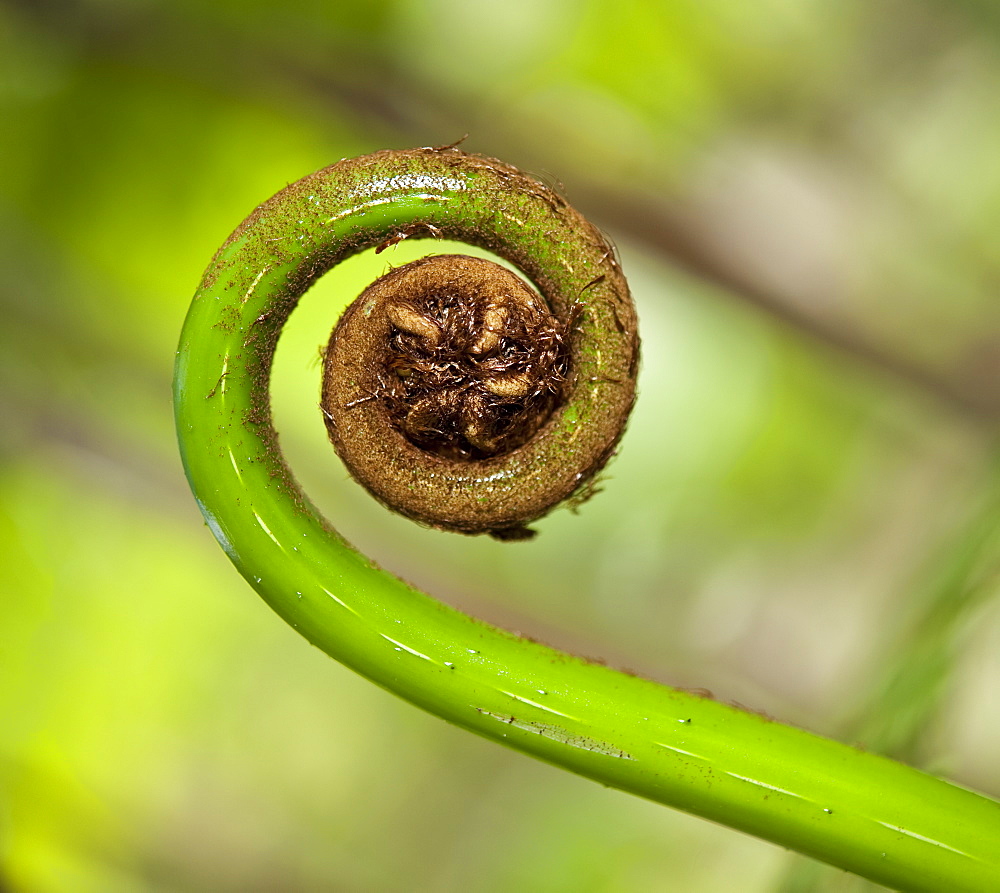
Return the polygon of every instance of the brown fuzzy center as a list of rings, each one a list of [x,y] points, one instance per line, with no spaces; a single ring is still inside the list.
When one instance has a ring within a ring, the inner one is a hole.
[[[544,303],[521,279],[498,265],[481,261],[473,274],[417,277],[389,300],[384,308],[391,328],[379,394],[395,427],[415,446],[444,457],[479,459],[509,452],[531,439],[561,401],[568,372],[568,353],[565,328],[552,317]],[[447,258],[428,259],[444,263]]]

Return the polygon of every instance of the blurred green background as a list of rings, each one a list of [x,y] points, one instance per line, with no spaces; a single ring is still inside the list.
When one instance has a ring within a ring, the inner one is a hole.
[[[640,311],[644,340],[640,402],[602,493],[575,515],[565,510],[540,523],[537,541],[511,545],[426,531],[388,514],[350,481],[327,444],[317,408],[319,350],[343,305],[386,268],[445,245],[413,242],[344,263],[308,294],[281,344],[273,393],[284,446],[306,489],[354,544],[413,583],[484,619],[676,685],[699,687],[802,726],[896,756],[1000,796],[1000,629],[997,452],[1000,392],[1000,7],[988,0],[617,0],[202,2],[187,0],[0,3],[0,889],[18,891],[740,891],[873,889],[778,848],[574,777],[453,729],[382,692],[309,647],[265,608],[215,545],[186,489],[173,435],[169,388],[176,340],[191,295],[214,249],[256,204],[309,171],[378,148],[451,143],[508,160],[551,181],[616,241]]]

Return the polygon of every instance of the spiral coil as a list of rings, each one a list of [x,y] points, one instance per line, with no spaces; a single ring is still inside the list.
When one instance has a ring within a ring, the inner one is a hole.
[[[538,291],[555,321],[549,328],[570,345],[563,362],[557,349],[552,368],[567,384],[539,385],[534,359],[505,369],[497,354],[502,325],[535,299],[510,293],[471,312],[475,334],[459,345],[485,373],[461,393],[470,399],[498,398],[494,416],[441,404],[388,419],[405,485],[414,450],[447,479],[432,501],[466,491],[505,507],[499,517],[464,509],[451,529],[517,534],[547,508],[537,501],[516,515],[505,498],[519,481],[544,490],[543,473],[561,480],[562,497],[578,490],[586,473],[600,467],[613,450],[633,399],[637,351],[634,314],[612,252],[599,234],[550,189],[504,164],[449,149],[378,153],[337,164],[293,184],[254,211],[216,254],[192,303],[182,334],[175,374],[175,417],[185,471],[207,523],[233,563],[269,605],[313,644],[378,684],[455,724],[595,780],[729,825],[899,889],[1000,890],[1000,804],[894,762],[709,699],[619,672],[483,624],[435,601],[381,570],[345,543],[302,493],[281,455],[271,420],[268,380],[278,335],[300,296],[322,274],[347,255],[410,235],[446,236],[483,247],[512,262]],[[365,334],[385,376],[419,366],[445,338],[446,323],[418,301],[389,299],[379,312],[375,335]],[[391,409],[392,402],[369,381],[353,396],[328,384],[324,410]],[[507,406],[538,386],[547,395],[538,418],[504,442]],[[425,523],[450,526],[413,505],[402,510]],[[428,428],[448,428],[447,437],[427,436]]]

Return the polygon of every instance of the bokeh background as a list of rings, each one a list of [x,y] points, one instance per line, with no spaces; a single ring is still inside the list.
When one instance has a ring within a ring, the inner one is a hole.
[[[316,167],[379,148],[452,143],[505,159],[550,180],[616,241],[639,308],[645,341],[640,400],[603,492],[575,515],[565,510],[540,523],[536,542],[508,545],[428,531],[388,514],[350,482],[326,442],[317,408],[318,352],[341,307],[387,267],[444,245],[412,242],[346,262],[308,294],[281,344],[273,393],[283,442],[306,489],[356,545],[421,588],[504,627],[878,750],[1000,796],[1000,630],[997,448],[1000,396],[1000,8],[990,0],[503,0],[401,0],[276,3],[259,0],[5,0],[0,14],[0,889],[16,891],[857,891],[873,887],[742,835],[573,777],[445,725],[365,682],[310,647],[265,608],[217,548],[186,490],[172,431],[170,380],[177,336],[190,297],[214,249],[257,203]]]

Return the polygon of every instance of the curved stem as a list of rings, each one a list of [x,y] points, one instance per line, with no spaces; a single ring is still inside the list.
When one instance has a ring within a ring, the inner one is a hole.
[[[587,662],[475,621],[383,572],[345,543],[308,502],[281,458],[270,419],[268,380],[275,343],[284,321],[308,285],[340,258],[423,222],[491,248],[499,242],[485,227],[503,230],[503,242],[523,242],[526,271],[537,283],[560,269],[561,245],[540,229],[511,222],[527,205],[492,166],[457,151],[420,150],[378,155],[335,166],[291,186],[252,214],[217,255],[190,309],[179,349],[175,386],[177,426],[186,472],[208,524],[238,569],[265,600],[309,641],[378,684],[449,721],[590,778],[740,829],[888,885],[907,889],[1000,890],[1000,804],[902,765],[707,699]],[[548,272],[539,266],[545,255],[555,264]]]

